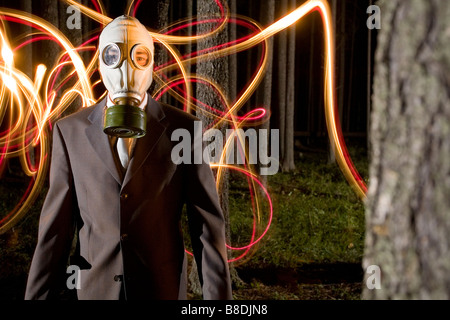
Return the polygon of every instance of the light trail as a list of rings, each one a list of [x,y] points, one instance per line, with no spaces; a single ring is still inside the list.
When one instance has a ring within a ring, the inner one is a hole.
[[[235,129],[254,126],[268,120],[269,115],[264,108],[258,107],[248,112],[243,116],[239,115],[242,108],[256,90],[264,75],[268,57],[267,42],[269,38],[294,25],[311,12],[318,11],[322,19],[324,32],[325,81],[324,86],[325,115],[329,137],[336,154],[336,160],[345,177],[360,198],[364,200],[367,189],[352,162],[345,145],[337,114],[335,79],[335,52],[330,8],[326,0],[312,0],[308,1],[265,28],[250,19],[240,16],[232,16],[220,0],[211,0],[217,4],[218,17],[189,17],[159,32],[148,31],[170,56],[167,62],[155,67],[154,75],[157,86],[154,96],[158,101],[164,94],[169,94],[182,103],[186,112],[200,110],[211,119],[212,124],[204,130],[225,127]],[[99,82],[90,83],[90,78],[97,70],[98,51],[90,44],[98,39],[98,33],[76,48],[57,28],[41,18],[29,13],[7,8],[0,8],[0,43],[1,47],[0,76],[0,131],[0,173],[8,159],[19,157],[23,171],[31,178],[28,188],[13,210],[0,218],[0,234],[12,228],[28,211],[41,191],[48,172],[49,134],[53,123],[62,115],[77,97],[81,97],[80,109],[92,104],[104,97],[106,91],[98,97],[94,96],[93,89]],[[225,141],[220,161],[211,165],[216,171],[216,186],[219,190],[226,171],[237,172],[247,179],[251,198],[251,214],[253,218],[251,237],[247,245],[227,245],[228,249],[239,253],[231,258],[229,262],[238,262],[253,252],[269,230],[273,215],[273,207],[270,195],[258,176],[248,165],[248,155],[244,154],[246,162],[243,167],[227,165],[226,160],[231,145],[236,139],[240,153],[244,151],[245,140],[239,129]],[[189,74],[188,67],[206,59],[215,59],[239,53],[257,46],[262,46],[260,62],[241,94],[232,101],[221,91],[220,84],[195,74]],[[34,80],[15,67],[15,57],[20,56],[24,49],[40,41],[52,41],[60,46],[61,52],[52,65],[37,65]],[[212,37],[225,28],[229,24],[235,24],[248,30],[248,35],[214,47],[182,55],[177,46],[188,45]],[[91,0],[95,10],[71,0],[65,0],[67,4],[77,6],[83,14],[99,23],[101,28],[112,20],[106,14],[102,1]],[[24,41],[12,48],[5,24],[25,24],[34,31],[24,37]],[[221,106],[210,106],[194,97],[192,84],[201,85],[213,92],[221,102]],[[208,33],[185,36],[174,34],[203,23],[213,26]],[[142,0],[130,2],[126,12],[136,15]],[[82,58],[80,51],[91,53],[90,58]],[[62,75],[63,67],[66,73]]]

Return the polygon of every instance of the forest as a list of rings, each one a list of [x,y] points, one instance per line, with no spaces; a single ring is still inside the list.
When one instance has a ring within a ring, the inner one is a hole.
[[[2,57],[0,61],[2,84],[0,122],[0,300],[22,300],[28,271],[37,239],[39,214],[47,191],[52,128],[55,121],[103,98],[106,93],[97,68],[97,38],[106,23],[123,14],[135,16],[155,37],[154,80],[149,92],[154,99],[191,113],[203,121],[203,130],[213,129],[229,138],[230,129],[237,131],[232,149],[225,140],[222,152],[245,162],[226,164],[220,162],[213,165],[222,208],[227,222],[226,236],[234,300],[350,300],[373,299],[448,299],[448,222],[450,167],[444,159],[449,150],[448,65],[450,61],[447,47],[450,6],[443,1],[353,0],[304,1],[300,0],[202,0],[74,1],[70,0],[16,1],[2,0],[1,9]],[[195,264],[189,256],[189,299],[201,299]],[[258,136],[257,161],[248,161],[255,153],[250,135],[238,136],[247,132],[267,133]],[[74,300],[74,290],[62,290],[61,299]],[[268,174],[267,166],[276,162],[277,170]],[[190,239],[185,238],[186,251],[191,249]],[[408,30],[412,25],[418,30],[413,36]]]

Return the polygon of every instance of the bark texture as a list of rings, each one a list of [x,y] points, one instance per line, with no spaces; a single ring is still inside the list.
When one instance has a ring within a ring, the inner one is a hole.
[[[409,1],[385,0],[375,4],[380,5],[382,20],[377,47],[371,130],[372,156],[367,207],[367,219],[366,248],[363,266],[378,265],[381,270],[381,289],[370,290],[364,285],[363,299],[450,299],[450,293],[450,192],[450,91],[450,2],[435,0],[415,0]]]

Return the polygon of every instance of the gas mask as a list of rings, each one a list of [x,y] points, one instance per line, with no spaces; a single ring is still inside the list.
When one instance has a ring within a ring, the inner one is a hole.
[[[106,109],[104,124],[104,132],[109,135],[125,138],[138,138],[144,136],[146,132],[146,113],[139,106],[152,82],[154,45],[153,40],[146,29],[137,19],[127,16],[120,16],[108,24],[103,30],[99,38],[99,66],[102,80],[114,105]]]

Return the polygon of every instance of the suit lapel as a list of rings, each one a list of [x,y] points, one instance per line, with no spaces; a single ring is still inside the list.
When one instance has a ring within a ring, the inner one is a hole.
[[[149,96],[146,108],[147,120],[147,132],[145,136],[137,139],[135,146],[134,151],[124,178],[123,185],[124,186],[128,183],[143,164],[148,157],[167,128],[160,122],[165,116],[161,106]]]
[[[100,161],[105,165],[108,170],[118,183],[121,184],[123,180],[123,175],[118,169],[112,152],[110,143],[109,138],[103,131],[103,122],[104,110],[106,106],[106,99],[104,99],[95,106],[93,111],[88,118],[91,123],[91,125],[86,128],[86,135],[91,144],[96,152],[98,156]]]

